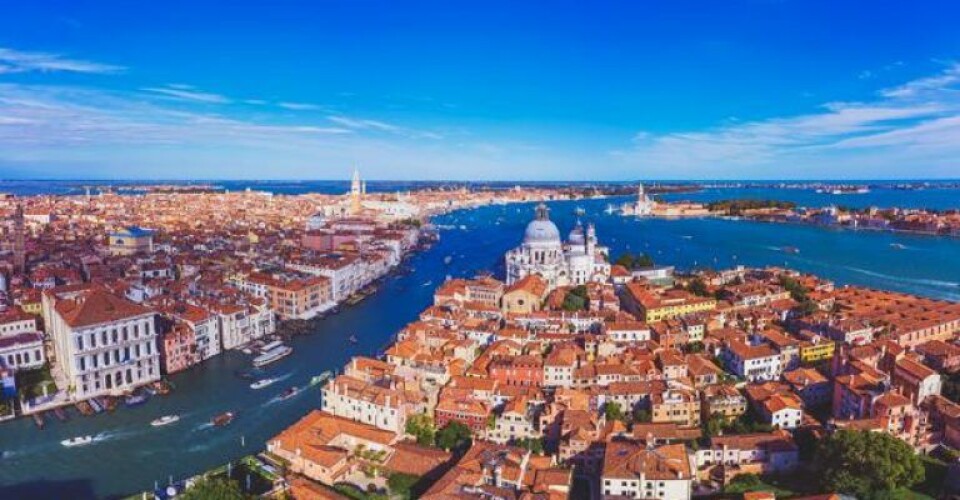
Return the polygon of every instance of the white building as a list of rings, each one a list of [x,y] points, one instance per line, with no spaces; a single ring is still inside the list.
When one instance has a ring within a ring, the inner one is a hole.
[[[593,225],[589,225],[585,228],[578,222],[576,227],[571,231],[568,242],[564,244],[561,240],[559,229],[549,218],[548,209],[543,203],[537,207],[537,217],[527,225],[523,241],[520,246],[508,251],[506,255],[507,285],[511,285],[529,275],[539,275],[546,281],[550,290],[559,286],[580,285],[593,281],[605,282],[610,279],[610,265],[608,261],[608,248],[597,245],[597,239]]]
[[[56,362],[67,382],[75,400],[82,400],[105,395],[119,395],[160,379],[160,364],[157,346],[156,316],[153,311],[99,288],[87,288],[58,294],[55,290],[46,292],[45,305],[53,304],[49,316],[51,320],[47,327],[53,343]]]
[[[196,339],[197,349],[201,361],[215,356],[221,353],[222,349],[221,334],[218,316],[203,307],[185,303],[175,308],[171,314],[193,330]]]
[[[624,498],[662,498],[671,500],[688,499],[692,497],[692,485],[691,460],[683,444],[666,445],[654,448],[643,447],[633,443],[624,441],[610,441],[606,446],[601,476],[601,491],[603,499]]]
[[[41,368],[46,362],[42,334],[38,332],[27,332],[0,336],[0,366],[15,370]]]
[[[767,345],[752,346],[735,340],[724,346],[721,356],[727,369],[739,377],[743,378],[750,382],[757,382],[779,380],[783,370],[779,353]]]
[[[321,409],[328,413],[401,434],[405,432],[407,416],[420,411],[422,406],[414,396],[402,390],[371,383],[342,374],[322,388]]]
[[[220,306],[217,312],[219,330],[223,349],[233,349],[241,347],[252,341],[274,333],[276,326],[274,313],[264,302],[258,304],[254,303],[246,305],[226,305]]]

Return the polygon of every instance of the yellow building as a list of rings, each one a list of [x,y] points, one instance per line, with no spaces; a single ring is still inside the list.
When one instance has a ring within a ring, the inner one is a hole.
[[[835,350],[835,343],[828,340],[823,340],[817,343],[809,342],[802,342],[800,345],[800,358],[803,363],[812,363],[832,358]]]
[[[502,300],[502,308],[504,312],[525,314],[541,310],[542,303],[546,296],[547,288],[546,282],[537,275],[529,275],[509,287],[503,295]]]
[[[661,394],[655,392],[651,398],[651,423],[675,423],[680,426],[687,427],[698,427],[701,422],[701,403],[695,392],[684,390],[669,390]]]
[[[641,283],[631,282],[626,285],[626,305],[628,309],[648,323],[652,323],[700,312],[713,311],[717,306],[717,300],[709,297],[699,297],[683,290],[675,289],[668,290],[661,293],[655,293]]]

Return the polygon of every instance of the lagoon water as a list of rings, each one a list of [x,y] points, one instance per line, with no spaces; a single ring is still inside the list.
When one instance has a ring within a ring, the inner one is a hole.
[[[233,373],[250,367],[249,356],[231,352],[171,378],[178,388],[168,397],[157,397],[141,407],[90,417],[74,416],[67,424],[48,419],[46,430],[37,430],[28,418],[0,424],[0,498],[73,498],[112,497],[152,488],[155,483],[190,475],[262,449],[266,440],[319,405],[319,392],[314,387],[287,401],[276,401],[276,396],[290,386],[304,386],[313,374],[340,368],[353,354],[377,354],[403,325],[416,318],[420,310],[430,303],[435,286],[449,276],[469,276],[481,270],[502,275],[502,253],[518,243],[533,212],[532,204],[488,207],[441,216],[436,221],[446,227],[437,246],[408,260],[414,273],[389,279],[376,295],[321,322],[315,333],[292,341],[295,354],[269,367],[268,372],[284,380],[256,392]],[[597,200],[551,203],[552,217],[565,235],[575,222],[574,208],[584,208],[583,220],[596,223],[599,240],[611,247],[614,256],[625,251],[650,253],[658,263],[687,267],[711,267],[785,265],[831,278],[838,282],[884,288],[960,301],[960,241],[955,239],[712,219],[667,220],[626,218],[603,213],[608,203],[625,200]],[[65,438],[88,434],[102,437],[90,446],[66,449],[58,443]],[[224,411],[236,411],[236,420],[227,428],[211,428],[209,418]],[[150,420],[169,413],[180,413],[181,422],[162,428],[151,428]],[[798,254],[781,252],[783,246],[798,247]],[[924,193],[899,192],[903,200]],[[352,334],[360,340],[355,346],[346,340]]]

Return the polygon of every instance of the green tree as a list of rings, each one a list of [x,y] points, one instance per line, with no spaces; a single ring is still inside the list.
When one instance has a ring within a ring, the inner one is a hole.
[[[437,432],[435,440],[437,446],[445,450],[463,449],[470,445],[472,435],[470,429],[465,425],[456,421],[452,421]]]
[[[702,279],[698,277],[690,281],[687,285],[687,291],[695,295],[702,296],[709,296],[710,293],[706,285]]]
[[[412,490],[420,478],[415,475],[400,473],[393,473],[388,477],[387,484],[391,493],[391,494],[400,496],[404,498],[412,498],[413,494]]]
[[[634,256],[630,253],[625,253],[620,255],[615,262],[615,264],[622,266],[628,269],[633,269]]]
[[[640,254],[634,261],[633,266],[636,270],[638,268],[642,268],[653,267],[655,264],[653,258],[646,254]]]
[[[604,405],[604,413],[608,421],[619,420],[624,422],[626,417],[619,403],[611,401],[607,401]]]
[[[179,497],[182,500],[241,500],[250,498],[243,493],[237,481],[224,478],[208,478],[204,477],[199,479]]]
[[[648,255],[643,253],[636,255],[628,252],[621,255],[618,258],[615,262],[615,264],[620,265],[628,269],[636,269],[648,267],[653,267],[655,264],[653,258]]]
[[[414,414],[407,421],[405,428],[406,433],[414,436],[418,444],[425,446],[429,446],[434,443],[435,433],[435,428],[432,420],[428,415],[422,414]]]
[[[886,495],[898,488],[909,487],[923,481],[925,477],[925,471],[920,459],[908,444],[888,434],[865,431],[838,431],[823,441],[818,451],[816,462],[825,489],[854,495],[859,498],[874,498]]]
[[[729,484],[723,488],[724,493],[742,493],[754,490],[760,488],[763,484],[760,477],[758,475],[749,473],[739,474],[732,478]]]
[[[650,423],[652,420],[652,415],[650,411],[645,409],[637,409],[633,415],[633,421],[636,423]]]

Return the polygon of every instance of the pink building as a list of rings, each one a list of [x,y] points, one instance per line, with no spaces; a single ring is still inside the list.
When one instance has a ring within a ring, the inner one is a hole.
[[[196,364],[200,361],[195,334],[192,328],[185,324],[177,322],[171,329],[162,336],[161,364],[166,374],[172,374],[186,369]]]

